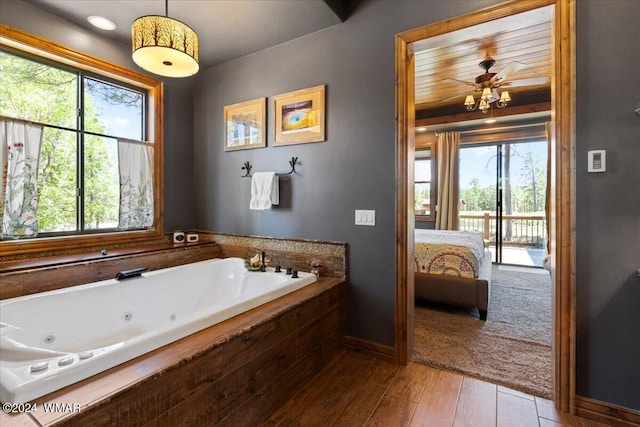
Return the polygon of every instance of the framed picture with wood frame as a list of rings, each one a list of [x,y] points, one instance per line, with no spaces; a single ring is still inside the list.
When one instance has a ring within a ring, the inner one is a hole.
[[[266,98],[259,98],[230,105],[224,107],[225,139],[225,151],[230,151],[266,147]]]
[[[325,85],[321,85],[274,96],[274,123],[275,133],[273,146],[278,146],[325,141]]]

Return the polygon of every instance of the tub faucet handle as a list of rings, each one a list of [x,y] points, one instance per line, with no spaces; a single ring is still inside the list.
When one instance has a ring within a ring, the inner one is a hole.
[[[286,275],[291,275],[293,270],[291,267],[288,267],[286,270]]]
[[[281,271],[281,265],[279,264],[275,266],[275,271],[276,273],[280,273]]]
[[[299,278],[298,273],[298,271],[297,270],[293,270],[292,273],[291,278]]]
[[[260,270],[261,272],[265,272],[266,270],[266,261],[265,252],[263,251],[261,252],[260,261]]]

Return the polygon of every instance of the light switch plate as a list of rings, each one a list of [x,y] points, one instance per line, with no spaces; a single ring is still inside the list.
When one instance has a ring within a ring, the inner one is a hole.
[[[606,150],[592,150],[588,152],[588,172],[606,172]]]
[[[375,210],[355,210],[355,225],[375,226]]]

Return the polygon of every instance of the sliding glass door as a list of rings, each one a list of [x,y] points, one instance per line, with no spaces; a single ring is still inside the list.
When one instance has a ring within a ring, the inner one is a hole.
[[[465,144],[459,148],[459,230],[482,232],[486,245],[492,250],[493,262],[500,263],[531,266],[542,266],[545,251],[546,227],[545,209],[547,181],[547,141],[535,141],[531,142],[496,143],[479,145]]]

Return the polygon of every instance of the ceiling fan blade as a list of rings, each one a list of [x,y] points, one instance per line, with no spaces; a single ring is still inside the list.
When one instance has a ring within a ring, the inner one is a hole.
[[[437,102],[444,103],[445,103],[454,99],[464,97],[469,94],[466,90],[465,92],[461,92],[453,96],[443,99]]]
[[[525,86],[530,86],[543,85],[548,82],[549,78],[545,76],[545,77],[528,78],[524,79],[519,79],[502,83],[499,85],[502,86],[516,87]]]
[[[518,61],[513,61],[491,78],[492,82],[499,82],[503,80],[506,80],[508,76],[512,74],[517,72],[527,65],[523,63]]]
[[[450,78],[445,78],[441,80],[443,81],[447,81],[456,84],[462,84],[473,87],[474,88],[478,90],[480,90],[480,86],[478,84],[461,80]]]

